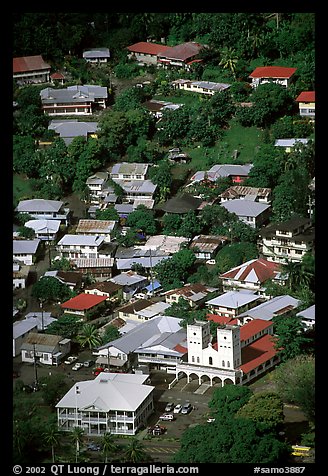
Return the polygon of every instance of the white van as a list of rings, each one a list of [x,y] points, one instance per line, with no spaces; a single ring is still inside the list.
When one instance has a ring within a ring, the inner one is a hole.
[[[162,415],[158,418],[161,420],[172,420],[170,421],[174,420],[174,418],[173,414],[169,414],[167,413]]]

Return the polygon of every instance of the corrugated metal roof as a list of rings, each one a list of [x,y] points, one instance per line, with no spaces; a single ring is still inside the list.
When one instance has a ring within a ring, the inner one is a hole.
[[[28,56],[20,57],[13,58],[13,72],[14,74],[18,73],[22,73],[32,71],[47,70],[51,68],[49,64],[44,61],[41,55],[36,55],[32,56]]]
[[[268,204],[261,203],[248,200],[239,199],[235,199],[224,202],[220,204],[224,208],[231,213],[234,213],[239,216],[247,216],[256,217],[262,213],[271,206]]]
[[[108,298],[105,296],[97,296],[92,294],[82,293],[66,301],[60,305],[62,308],[67,309],[79,310],[82,311],[87,310],[105,301]]]
[[[278,313],[283,309],[288,307],[289,309],[294,308],[300,305],[300,301],[288,295],[284,295],[282,296],[277,296],[246,311],[238,315],[239,318],[244,317],[250,317],[256,319],[270,320]]]
[[[148,378],[148,375],[102,373],[94,379],[76,383],[55,406],[58,408],[77,408],[80,410],[91,408],[97,410],[106,412],[113,411],[135,411],[153,391],[154,387],[149,385],[144,385],[145,380]]]
[[[296,72],[297,68],[288,67],[272,66],[264,66],[262,67],[257,67],[249,76],[249,77],[254,78],[279,78],[283,79],[285,78],[289,78]]]
[[[131,52],[148,54],[153,55],[157,55],[165,51],[169,51],[170,47],[166,45],[153,43],[151,42],[138,42],[127,47],[127,49]]]
[[[296,101],[299,102],[315,102],[315,91],[303,91],[297,96]]]

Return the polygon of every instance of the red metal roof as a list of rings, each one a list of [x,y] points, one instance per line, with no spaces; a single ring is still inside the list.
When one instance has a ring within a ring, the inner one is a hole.
[[[297,102],[315,102],[315,91],[302,91],[296,99]]]
[[[254,260],[250,260],[249,264],[245,263],[239,266],[220,275],[220,278],[230,278],[235,279],[239,281],[243,281],[254,280],[254,272],[257,277],[258,283],[263,283],[269,279],[272,279],[279,270],[281,266],[277,263],[261,258]],[[242,270],[241,274],[237,274]]]
[[[221,324],[230,324],[232,320],[232,318],[230,317],[220,316],[213,314],[207,314],[207,320],[209,320],[216,323]]]
[[[50,69],[50,65],[44,61],[41,55],[37,55],[33,56],[19,57],[13,58],[13,73],[21,73],[31,71],[35,71],[39,70]]]
[[[188,352],[188,349],[180,344],[178,344],[172,349],[182,354],[184,354]]]
[[[51,79],[65,79],[64,75],[63,74],[59,72],[56,72],[52,74],[50,76]]]
[[[171,48],[166,45],[159,44],[148,42],[139,42],[134,44],[127,47],[127,48],[130,52],[141,53],[147,54],[156,55]]]
[[[162,52],[160,56],[169,59],[185,61],[190,58],[192,58],[197,55],[200,51],[204,45],[194,42],[188,42],[168,48],[167,51]]]
[[[273,357],[277,354],[277,350],[275,349],[274,345],[276,338],[268,334],[266,334],[248,346],[242,348],[241,353],[241,359],[243,363],[239,368],[246,374],[257,367]]]
[[[297,68],[293,68],[276,66],[265,66],[263,67],[258,67],[248,76],[251,78],[290,78],[295,72]]]
[[[82,310],[87,310],[104,301],[107,299],[107,296],[98,296],[91,294],[82,293],[78,295],[61,304],[61,307],[65,309],[70,309],[84,311]]]
[[[244,341],[254,336],[261,331],[262,331],[269,328],[269,327],[273,327],[273,325],[272,321],[268,321],[261,319],[255,319],[248,322],[242,326],[240,328],[240,341]]]

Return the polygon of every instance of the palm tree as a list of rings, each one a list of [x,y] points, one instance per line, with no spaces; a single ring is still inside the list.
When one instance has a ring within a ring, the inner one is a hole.
[[[293,291],[298,291],[303,288],[309,288],[310,284],[313,279],[313,271],[309,269],[306,263],[300,262],[287,261],[285,266],[285,270],[288,276],[287,282],[287,286]]]
[[[78,427],[74,427],[72,431],[71,436],[76,445],[76,463],[78,462],[78,458],[80,450],[80,445],[82,441],[84,433],[84,431],[82,428]]]
[[[55,463],[55,450],[54,452],[55,447],[59,445],[59,438],[61,434],[61,433],[57,428],[56,426],[50,426],[44,431],[43,436],[45,443],[50,445],[51,446],[52,456],[52,463]]]
[[[233,75],[234,79],[236,79],[236,65],[238,61],[235,50],[233,48],[229,47],[224,47],[221,51],[221,59],[219,63],[220,66],[223,66],[224,69],[230,69]]]
[[[146,452],[145,452],[143,444],[138,440],[134,439],[126,448],[124,452],[124,458],[126,462],[136,463],[145,462],[149,459],[149,458]]]
[[[101,337],[100,337],[98,329],[93,325],[88,323],[83,325],[80,334],[77,335],[77,340],[82,347],[88,345],[90,350],[94,347],[101,345],[102,341]]]
[[[102,445],[103,451],[105,458],[105,463],[107,463],[108,459],[108,453],[112,453],[112,454],[117,450],[117,446],[115,442],[114,443],[114,438],[112,434],[108,432],[104,434],[104,435],[102,438]]]

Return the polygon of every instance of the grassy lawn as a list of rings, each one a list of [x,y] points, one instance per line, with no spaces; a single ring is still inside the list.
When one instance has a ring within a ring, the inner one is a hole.
[[[14,174],[13,179],[13,197],[14,203],[18,203],[20,200],[28,198],[32,196],[32,189],[29,180],[25,177],[21,175]]]
[[[190,162],[186,164],[178,164],[173,167],[172,172],[176,180],[182,180],[188,174],[194,173],[196,171],[210,169],[214,164],[219,163],[241,164],[252,163],[258,146],[262,143],[262,136],[263,132],[259,129],[255,127],[243,127],[233,119],[230,123],[230,127],[225,132],[221,140],[211,147],[206,147],[196,144],[192,147],[183,148],[184,151],[188,153],[191,158]],[[233,151],[238,150],[238,155],[237,159],[233,159]]]

